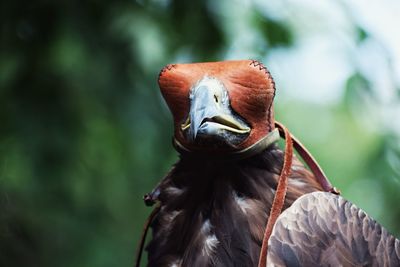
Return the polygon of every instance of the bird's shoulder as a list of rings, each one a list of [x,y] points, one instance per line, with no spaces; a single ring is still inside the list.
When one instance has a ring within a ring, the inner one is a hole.
[[[278,218],[269,242],[268,265],[291,266],[364,266],[369,265],[400,266],[400,241],[392,235],[364,211],[341,196],[325,192],[313,192],[302,196],[295,201],[290,208],[286,209]]]

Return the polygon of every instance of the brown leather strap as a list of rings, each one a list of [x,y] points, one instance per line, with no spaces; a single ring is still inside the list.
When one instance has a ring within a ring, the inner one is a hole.
[[[273,229],[275,223],[280,214],[283,207],[287,190],[288,180],[289,175],[290,175],[293,156],[293,145],[290,133],[288,131],[282,124],[276,124],[276,126],[280,131],[285,139],[285,144],[284,161],[282,169],[280,174],[276,191],[271,209],[270,214],[267,221],[267,225],[264,234],[260,256],[259,260],[258,267],[266,266],[266,261],[268,245],[268,241]]]
[[[266,266],[267,260],[268,242],[272,232],[275,223],[281,212],[285,199],[287,189],[288,179],[291,167],[293,154],[293,146],[310,169],[324,190],[324,191],[336,194],[340,194],[340,191],[333,187],[319,165],[307,149],[302,145],[300,141],[291,134],[284,125],[275,121],[275,125],[279,130],[282,138],[286,139],[285,144],[284,164],[280,175],[276,192],[264,234],[258,267]]]
[[[182,144],[175,138],[173,140],[173,145],[176,150],[180,155],[184,155],[186,157],[190,157],[196,159],[202,160],[206,159],[209,160],[226,162],[227,161],[236,161],[251,157],[255,155],[260,153],[265,150],[271,145],[277,142],[280,138],[279,129],[274,129],[254,144],[244,149],[237,151],[228,153],[224,152],[225,153],[220,154],[213,152],[208,152],[192,150],[186,147]]]
[[[144,245],[146,238],[147,233],[151,223],[160,210],[160,205],[157,205],[147,219],[144,225],[144,227],[142,233],[136,253],[136,258],[135,267],[140,267],[141,257],[143,251]]]
[[[292,141],[293,139],[293,144],[295,149],[310,169],[324,190],[324,191],[329,192],[340,195],[340,191],[337,188],[332,186],[332,185],[321,168],[311,154],[298,139],[291,135]]]

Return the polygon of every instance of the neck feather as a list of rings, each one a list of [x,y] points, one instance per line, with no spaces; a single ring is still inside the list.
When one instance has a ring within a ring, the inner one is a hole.
[[[196,161],[189,158],[182,158],[174,167],[170,173],[160,185],[160,192],[159,199],[162,205],[161,210],[153,224],[153,238],[147,249],[149,253],[149,266],[206,266],[256,266],[258,259],[264,230],[273,199],[283,161],[283,152],[275,145],[265,151],[251,158],[235,162]],[[289,207],[297,198],[306,193],[321,190],[320,186],[313,175],[305,168],[301,162],[294,158],[284,209]]]

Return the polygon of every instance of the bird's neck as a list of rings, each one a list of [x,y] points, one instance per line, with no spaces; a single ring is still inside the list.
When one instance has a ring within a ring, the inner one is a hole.
[[[162,205],[161,211],[153,225],[154,237],[148,248],[150,264],[155,266],[166,260],[185,266],[207,266],[217,261],[219,266],[256,266],[265,226],[272,203],[284,155],[280,149],[274,147],[254,157],[236,162],[198,161],[183,158],[176,165],[168,177],[161,185],[159,198]],[[313,176],[296,160],[293,175],[297,177],[289,180],[289,188],[285,208],[302,194],[320,189]]]

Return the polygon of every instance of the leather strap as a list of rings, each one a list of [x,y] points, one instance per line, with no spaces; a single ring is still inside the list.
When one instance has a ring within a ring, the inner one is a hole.
[[[147,233],[150,226],[150,225],[160,210],[161,205],[157,205],[147,219],[145,223],[143,228],[142,233],[140,240],[139,246],[136,252],[136,258],[135,267],[140,267],[141,258]]]
[[[324,190],[324,191],[333,193],[338,195],[341,193],[340,192],[337,188],[332,186],[332,185],[325,174],[322,169],[318,164],[317,162],[311,154],[299,140],[292,135],[291,136],[293,143],[295,149],[314,175]],[[275,122],[276,125],[281,125],[282,127],[282,124]]]
[[[285,147],[284,162],[281,173],[279,178],[277,187],[269,217],[267,221],[267,225],[265,230],[260,254],[258,267],[266,266],[267,261],[268,243],[270,237],[274,226],[282,210],[286,195],[287,190],[288,178],[290,174],[291,167],[293,156],[293,146],[310,169],[324,190],[324,191],[336,194],[340,194],[339,190],[332,186],[330,182],[323,171],[309,151],[302,145],[300,141],[291,134],[284,125],[278,122],[275,122],[275,127],[279,130],[281,137],[285,139]]]
[[[255,155],[260,153],[266,149],[271,145],[279,140],[280,135],[278,129],[274,129],[261,139],[251,146],[241,150],[229,153],[224,153],[223,155],[211,152],[195,151],[188,149],[175,138],[173,140],[173,145],[179,154],[186,156],[184,157],[201,158],[205,158],[209,160],[222,161],[235,161],[240,160],[251,157]]]
[[[268,246],[268,242],[274,226],[276,221],[278,217],[281,213],[284,203],[287,190],[288,178],[291,172],[291,168],[293,156],[293,145],[292,141],[291,136],[286,127],[281,124],[275,124],[280,131],[281,134],[285,141],[284,163],[280,174],[276,191],[270,212],[264,234],[259,260],[258,267],[266,266],[266,261]]]

